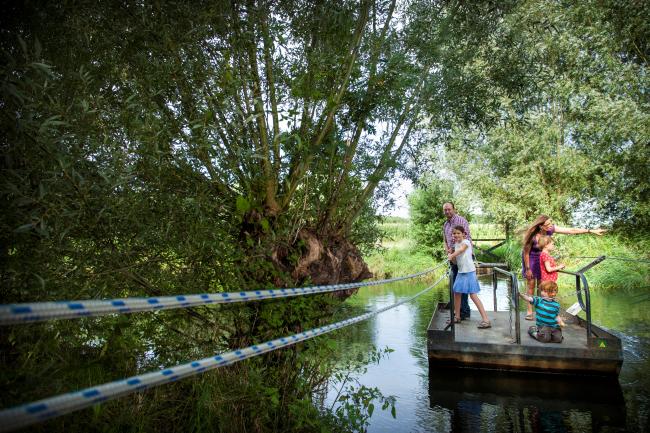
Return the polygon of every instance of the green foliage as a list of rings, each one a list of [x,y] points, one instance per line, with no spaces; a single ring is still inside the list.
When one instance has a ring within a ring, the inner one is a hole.
[[[367,250],[378,236],[372,200],[378,184],[393,170],[402,151],[411,147],[405,129],[415,124],[419,113],[413,109],[424,68],[408,55],[391,2],[346,1],[315,7],[309,2],[182,3],[56,4],[38,2],[3,4],[0,76],[1,117],[0,252],[3,302],[171,295],[294,285],[292,271],[305,247],[296,240],[301,229],[314,230],[324,242],[346,239]],[[156,369],[323,324],[340,301],[326,295],[280,302],[215,307],[39,324],[16,328],[0,338],[4,407]],[[315,359],[293,359],[294,354],[266,356],[269,365],[251,361],[206,380],[177,384],[80,413],[72,424],[85,431],[89,425],[108,426],[113,418],[118,430],[159,431],[247,431],[314,430],[319,419],[313,406],[303,405],[330,370],[314,369]],[[67,417],[35,428],[61,432],[71,425]],[[396,125],[395,136],[369,136],[388,124]],[[385,33],[369,23],[386,22]],[[298,372],[286,375],[289,365]]]
[[[477,91],[460,105],[468,111],[443,111],[447,121],[431,123],[433,141],[439,154],[439,143],[447,143],[453,150],[448,159],[461,162],[452,166],[464,188],[477,193],[486,211],[497,221],[517,225],[529,222],[537,214],[546,212],[562,222],[569,222],[575,213],[608,223],[646,230],[650,225],[650,187],[647,174],[650,125],[647,96],[647,46],[648,26],[641,24],[631,29],[631,25],[650,12],[646,1],[625,5],[613,1],[568,3],[545,1],[525,2],[507,2],[492,11],[499,18],[465,33],[450,31],[447,36],[455,41],[455,50],[442,57],[443,68],[454,73],[442,76],[444,89],[462,89],[463,84],[476,86]],[[453,2],[455,6],[449,20],[462,25],[475,22],[477,9],[487,5],[469,5]],[[440,115],[440,107],[429,107],[432,117]]]
[[[339,420],[346,420],[342,426],[343,431],[366,432],[369,425],[369,420],[375,410],[375,402],[381,404],[381,410],[390,410],[393,418],[397,416],[395,404],[397,400],[392,396],[385,397],[376,387],[371,388],[361,384],[357,377],[367,372],[367,364],[377,363],[391,352],[388,347],[381,351],[377,350],[370,352],[367,356],[363,355],[355,359],[350,359],[340,367],[343,367],[333,375],[333,381],[332,385],[337,391],[333,404],[326,412]]]
[[[592,168],[587,157],[573,149],[558,142],[562,134],[547,115],[533,118],[524,128],[513,125],[492,128],[488,133],[481,137],[477,134],[463,136],[461,140],[469,140],[476,144],[470,152],[466,151],[457,136],[452,142],[452,146],[459,151],[452,152],[450,158],[458,162],[458,174],[463,183],[483,199],[484,209],[497,223],[519,223],[532,220],[539,214],[553,215],[558,221],[568,221],[571,217],[571,211],[579,203],[575,198],[580,196],[587,186],[587,179]]]
[[[466,167],[496,221],[522,220],[545,209],[563,219],[576,207],[577,191],[621,223],[647,227],[647,37],[643,11],[605,3],[572,4],[545,2],[452,2],[433,6],[428,2],[354,1],[315,4],[296,0],[279,2],[170,2],[82,3],[22,2],[3,5],[0,74],[2,157],[0,161],[0,293],[4,302],[170,295],[285,286],[293,283],[292,271],[305,249],[296,236],[304,229],[315,231],[325,243],[347,238],[368,252],[378,236],[373,198],[386,193],[380,183],[427,140],[439,140],[468,151]],[[152,370],[323,324],[339,302],[326,295],[284,301],[56,322],[13,328],[0,336],[0,372],[3,407]],[[321,421],[333,428],[364,430],[375,403],[393,405],[371,388],[349,390],[342,410],[325,415],[307,401],[333,370],[334,349],[308,344],[207,375],[120,400],[34,428],[41,431],[91,430],[114,424],[117,431],[314,431]],[[452,196],[446,185],[431,183],[414,195],[414,229],[425,252],[414,253],[409,242],[398,241],[399,265],[384,271],[392,276],[428,267],[433,253],[441,253],[441,204]],[[480,133],[464,127],[495,124],[500,126]],[[432,133],[421,132],[423,109]],[[395,238],[411,229],[390,228]],[[542,170],[536,182],[523,183]]]
[[[504,225],[500,224],[490,223],[484,223],[472,222],[470,225],[470,230],[472,234],[473,238],[478,239],[482,238],[487,239],[502,239],[506,237],[505,229]],[[474,216],[471,220],[475,221],[478,219]]]
[[[424,252],[411,240],[407,238],[394,242],[384,244],[386,248],[382,248],[367,257],[368,265],[376,279],[382,279],[415,273],[432,267],[436,264],[430,254]]]
[[[389,216],[388,217],[384,217],[380,224],[381,233],[383,238],[391,241],[395,241],[399,239],[403,239],[408,237],[408,233],[410,229],[410,220],[405,218]]]
[[[631,239],[621,234],[609,233],[601,237],[590,235],[554,235],[556,249],[551,255],[558,257],[556,262],[566,264],[567,270],[576,271],[598,257],[603,255],[611,257],[592,268],[586,274],[591,290],[605,291],[622,290],[632,294],[647,291],[650,287],[650,273],[649,264],[625,260],[618,260],[616,258],[650,260],[647,253],[650,240],[647,236],[637,236]],[[496,250],[516,272],[521,273],[521,240],[513,239],[504,246]],[[561,290],[574,290],[575,282],[573,277],[561,275],[559,281]]]
[[[376,279],[384,279],[421,272],[437,265],[430,254],[426,253],[413,239],[413,232],[411,220],[390,217],[380,225],[381,230],[386,234],[380,246],[371,254],[366,259],[370,269]],[[436,277],[430,274],[427,279],[431,280]]]
[[[450,201],[454,202],[457,212],[469,220],[470,218],[463,203],[457,203],[452,181],[436,180],[430,180],[421,187],[414,190],[409,196],[409,202],[414,238],[420,248],[427,254],[438,259],[445,258],[442,228],[446,219],[442,211],[443,203]]]

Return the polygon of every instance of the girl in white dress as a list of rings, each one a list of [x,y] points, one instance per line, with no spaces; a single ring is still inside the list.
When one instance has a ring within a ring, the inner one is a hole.
[[[447,254],[450,261],[455,258],[458,268],[458,273],[453,286],[455,311],[455,323],[460,323],[460,316],[461,294],[467,293],[478,309],[482,319],[477,328],[483,329],[490,328],[491,324],[481,301],[477,294],[481,290],[476,275],[476,269],[472,257],[472,246],[469,240],[465,239],[465,229],[461,226],[455,226],[451,232],[455,242],[453,253]]]

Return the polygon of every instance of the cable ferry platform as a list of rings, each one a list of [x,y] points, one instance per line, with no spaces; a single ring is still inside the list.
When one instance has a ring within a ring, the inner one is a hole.
[[[564,272],[576,276],[576,292],[579,305],[586,314],[587,320],[562,312],[566,325],[562,330],[564,340],[560,343],[542,343],[529,336],[527,331],[535,322],[525,320],[525,312],[519,310],[518,284],[516,276],[495,264],[478,264],[492,274],[494,293],[494,310],[497,304],[496,290],[498,277],[505,277],[508,285],[508,298],[509,311],[490,311],[486,308],[492,328],[478,329],[480,318],[475,310],[471,319],[455,323],[450,322],[453,301],[448,305],[444,303],[437,304],[427,331],[427,347],[430,366],[439,365],[472,368],[536,372],[540,373],[615,376],[619,375],[623,360],[622,345],[618,337],[591,322],[589,290],[584,272],[596,263],[592,263],[575,273]]]

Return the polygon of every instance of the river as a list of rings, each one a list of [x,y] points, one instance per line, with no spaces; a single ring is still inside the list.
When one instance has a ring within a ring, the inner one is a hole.
[[[592,321],[610,330],[623,339],[624,363],[618,379],[566,377],[502,372],[480,372],[462,369],[429,369],[426,345],[426,330],[436,303],[448,298],[445,280],[440,285],[417,299],[375,316],[336,336],[341,346],[350,350],[368,348],[372,345],[380,349],[387,347],[393,350],[378,362],[367,366],[367,371],[357,377],[360,384],[378,388],[384,396],[394,396],[396,400],[396,419],[387,411],[376,409],[370,419],[369,432],[626,432],[650,432],[650,360],[650,311],[648,298],[612,292],[604,294],[592,289]],[[341,315],[347,317],[379,309],[411,296],[426,287],[425,283],[400,282],[384,286],[365,287],[347,301]],[[488,312],[494,307],[490,276],[481,279],[481,297]],[[505,283],[499,282],[497,307],[506,310]],[[575,297],[564,297],[561,302],[565,308],[576,302]],[[330,405],[336,390],[330,387],[326,401]]]

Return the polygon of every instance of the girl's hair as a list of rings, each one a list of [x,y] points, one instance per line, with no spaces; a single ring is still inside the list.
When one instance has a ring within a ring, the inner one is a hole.
[[[543,249],[548,245],[554,242],[551,236],[543,235],[544,236],[540,236],[538,243],[539,248],[542,249]]]
[[[557,283],[553,281],[551,281],[545,280],[547,281],[542,281],[539,286],[540,291],[544,291],[550,296],[548,297],[553,297],[557,295],[558,289]]]
[[[550,219],[550,217],[546,215],[539,215],[535,220],[528,229],[524,235],[523,244],[524,248],[532,244],[532,241],[534,237],[539,231],[542,226],[546,223],[546,221]]]
[[[464,227],[460,225],[457,225],[453,227],[453,230],[455,230],[459,231],[464,234],[466,234],[465,229]]]

